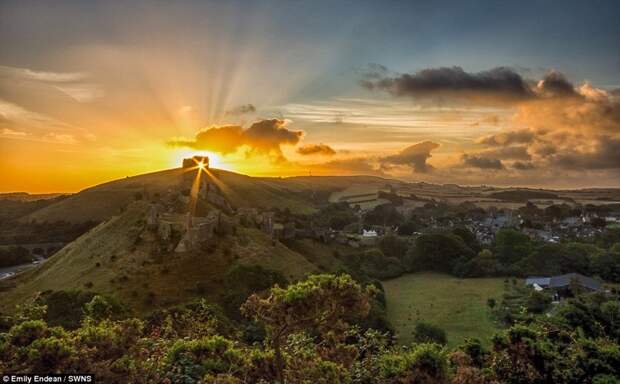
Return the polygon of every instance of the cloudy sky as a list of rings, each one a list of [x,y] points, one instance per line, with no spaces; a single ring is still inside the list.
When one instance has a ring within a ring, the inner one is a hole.
[[[267,176],[346,174],[369,174],[440,183],[513,185],[555,188],[620,186],[620,3],[616,1],[254,1],[108,2],[3,0],[0,9],[0,191],[60,192],[74,191],[112,179],[179,166],[181,158],[195,153],[210,154],[217,166],[242,173]]]

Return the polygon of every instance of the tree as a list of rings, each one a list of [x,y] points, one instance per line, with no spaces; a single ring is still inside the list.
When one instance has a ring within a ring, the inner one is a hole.
[[[11,246],[4,248],[0,248],[0,268],[29,263],[33,261],[33,259],[29,252],[26,248],[19,246]]]
[[[408,251],[408,259],[411,264],[406,268],[418,271],[425,270],[431,270],[449,273],[452,273],[457,261],[463,260],[463,262],[470,260],[475,254],[463,241],[460,237],[452,234],[447,234],[438,233],[434,234],[427,234],[419,236],[412,247]]]
[[[479,252],[477,256],[461,266],[459,270],[456,271],[459,276],[477,277],[488,276],[495,276],[498,272],[498,264],[497,260],[491,251],[487,249],[484,249]]]
[[[590,220],[590,225],[591,223],[592,227],[599,228],[605,228],[606,224],[607,224],[605,218],[599,217],[595,217]]]
[[[278,381],[284,383],[284,363],[282,353],[282,345],[287,336],[296,332],[311,330],[324,337],[331,336],[343,335],[349,321],[355,318],[366,316],[370,309],[370,300],[375,290],[370,286],[364,289],[348,275],[341,275],[337,276],[324,274],[312,276],[306,280],[284,288],[276,286],[271,289],[268,296],[263,298],[255,294],[249,297],[247,301],[241,307],[242,314],[265,325],[266,329],[275,353],[275,362]]]
[[[499,262],[505,265],[510,265],[520,260],[530,254],[532,245],[529,237],[525,234],[513,229],[501,229],[496,233],[495,240],[495,248],[497,257]]]
[[[532,291],[526,301],[526,306],[527,310],[531,313],[535,313],[540,314],[547,310],[551,304],[551,297],[545,293],[532,290]]]
[[[393,235],[389,235],[382,238],[379,243],[379,247],[385,256],[394,257],[403,260],[406,253],[408,249],[408,242],[405,240]]]
[[[620,253],[610,251],[602,254],[594,259],[593,266],[593,270],[604,279],[611,282],[620,282]]]
[[[345,226],[358,221],[358,218],[353,210],[349,206],[347,203],[337,203],[335,204],[331,204],[325,207],[314,216],[314,220],[320,225],[327,226],[336,230],[342,230]]]
[[[411,219],[399,225],[398,230],[398,234],[402,236],[410,236],[414,234],[417,230],[418,228],[418,224],[413,220]]]
[[[467,246],[475,252],[480,252],[481,248],[480,244],[474,233],[465,227],[461,227],[453,229],[452,233],[460,237],[464,241]]]
[[[364,224],[369,225],[386,225],[390,226],[397,225],[403,222],[404,220],[403,216],[397,211],[396,207],[392,204],[384,204],[376,207],[372,210],[365,214],[364,219]]]

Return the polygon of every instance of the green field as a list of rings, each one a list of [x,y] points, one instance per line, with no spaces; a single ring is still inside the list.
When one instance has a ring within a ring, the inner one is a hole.
[[[406,275],[383,282],[387,299],[388,318],[397,331],[400,343],[405,344],[412,342],[412,332],[417,321],[423,321],[439,326],[446,331],[449,346],[456,346],[468,337],[477,337],[487,344],[498,328],[493,321],[486,303],[488,298],[493,297],[499,302],[504,288],[503,278],[489,278],[461,279],[444,274],[426,273]]]

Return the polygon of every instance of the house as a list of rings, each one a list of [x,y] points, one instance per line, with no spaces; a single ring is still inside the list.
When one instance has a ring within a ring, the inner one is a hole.
[[[584,289],[591,291],[600,291],[602,288],[602,284],[598,281],[592,278],[576,273],[571,273],[567,274],[548,277],[527,277],[525,284],[532,287],[537,290],[553,290],[558,298],[565,295],[570,290],[572,286],[576,285]]]
[[[362,232],[363,230],[362,236],[365,237],[369,238],[373,238],[378,236],[378,234],[376,230],[367,230],[363,229]]]
[[[544,289],[549,287],[551,278],[549,277],[527,277],[526,280],[525,284],[529,286],[534,286],[534,287],[538,286]]]

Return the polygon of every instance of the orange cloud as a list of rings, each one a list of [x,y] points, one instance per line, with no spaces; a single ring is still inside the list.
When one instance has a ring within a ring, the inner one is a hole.
[[[219,153],[226,155],[237,151],[240,147],[245,146],[249,147],[248,155],[257,154],[270,155],[274,156],[277,161],[285,160],[284,156],[281,149],[281,145],[296,145],[303,135],[303,131],[294,131],[286,128],[287,121],[278,119],[269,119],[255,122],[249,128],[245,129],[238,125],[214,126],[202,130],[197,133],[194,139],[173,139],[168,141],[168,145],[187,147],[200,150],[206,150]]]
[[[305,156],[312,155],[320,155],[331,156],[336,154],[336,152],[333,148],[328,145],[320,143],[322,144],[309,144],[301,146],[297,149],[297,153]]]

